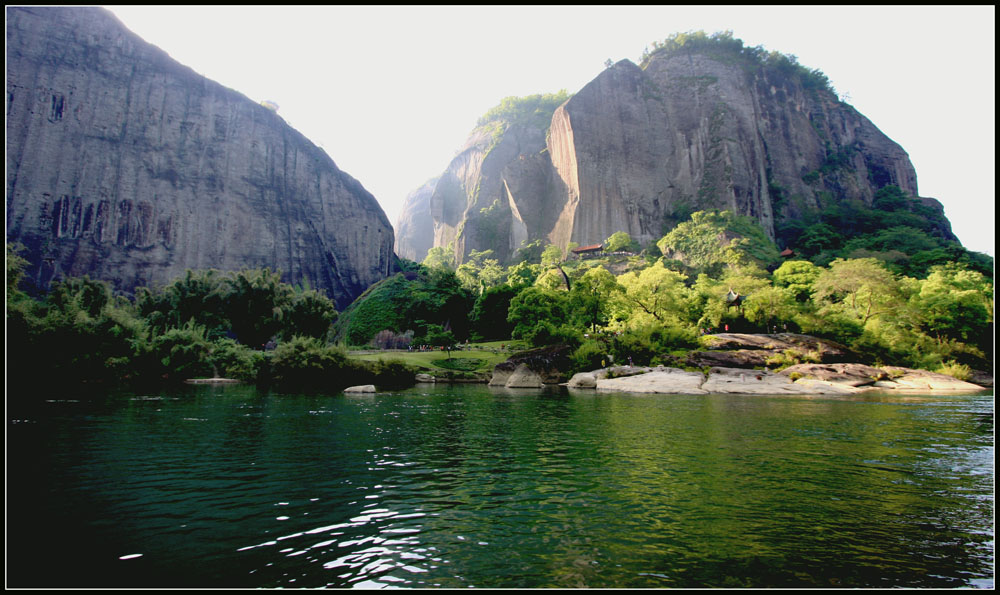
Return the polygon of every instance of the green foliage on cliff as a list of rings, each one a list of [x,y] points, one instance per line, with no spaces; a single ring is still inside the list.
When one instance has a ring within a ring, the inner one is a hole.
[[[824,91],[835,95],[835,91],[827,76],[818,69],[810,69],[800,64],[795,56],[773,51],[768,51],[761,46],[749,47],[739,38],[735,38],[731,30],[709,34],[702,30],[672,34],[662,41],[654,41],[651,48],[644,49],[639,66],[644,70],[655,56],[667,56],[684,52],[696,52],[705,54],[722,61],[735,61],[747,65],[771,69],[797,79],[806,90]]]
[[[528,125],[544,130],[548,128],[552,116],[556,109],[573,95],[563,89],[556,93],[531,95],[522,97],[510,96],[502,99],[500,103],[489,110],[477,120],[477,127],[498,123],[502,123],[507,126],[518,125]]]
[[[836,200],[825,193],[820,193],[821,201],[819,208],[808,211],[800,218],[783,221],[776,226],[777,243],[793,249],[799,256],[807,258],[816,264],[825,265],[837,258],[877,258],[896,273],[917,277],[925,277],[931,267],[955,261],[985,275],[992,276],[993,259],[988,256],[968,251],[952,238],[949,225],[942,211],[924,204],[919,200],[908,195],[897,186],[889,185],[877,191],[871,206],[855,201]]]
[[[754,219],[727,211],[712,210],[693,213],[689,221],[680,224],[657,242],[657,246],[664,255],[681,260],[687,265],[711,274],[719,274],[725,266],[753,263],[766,266],[777,261],[779,257],[778,249]]]

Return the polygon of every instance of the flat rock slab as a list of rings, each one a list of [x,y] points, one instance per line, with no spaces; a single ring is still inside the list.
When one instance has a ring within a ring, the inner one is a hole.
[[[702,388],[705,378],[704,374],[697,372],[688,372],[678,369],[667,368],[642,374],[624,377],[597,379],[595,389],[605,391],[615,391],[639,393],[676,394],[705,394],[709,392]]]
[[[776,394],[787,393],[800,394],[804,391],[804,387],[797,385],[787,377],[773,372],[732,368],[721,368],[717,367],[711,369],[707,379],[700,387],[707,392],[714,393],[743,394]]]
[[[942,391],[976,391],[983,390],[982,386],[957,379],[948,375],[922,370],[893,367],[887,367],[883,369],[889,374],[889,379],[883,381],[882,384],[893,385],[895,390],[921,391],[925,390]]]

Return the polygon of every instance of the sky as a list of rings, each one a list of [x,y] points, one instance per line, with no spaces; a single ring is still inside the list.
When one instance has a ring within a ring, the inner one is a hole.
[[[920,195],[940,200],[958,238],[969,249],[995,255],[995,6],[975,6],[551,6],[108,6],[128,28],[193,70],[257,101],[273,100],[284,120],[326,151],[339,168],[360,181],[374,195],[395,227],[405,196],[444,171],[483,113],[507,97],[579,90],[603,70],[606,59],[639,62],[644,49],[674,33],[701,30],[711,33],[730,30],[745,44],[796,56],[802,65],[824,72],[840,95],[908,153],[916,170]]]

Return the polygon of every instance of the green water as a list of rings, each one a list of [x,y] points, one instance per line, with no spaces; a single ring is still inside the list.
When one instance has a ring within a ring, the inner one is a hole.
[[[28,407],[10,407],[17,395],[8,395],[7,462],[7,585],[13,587],[652,587],[992,587],[994,571],[994,396],[868,396],[862,397],[662,396],[492,389],[483,385],[429,386],[370,396],[273,394],[246,387],[193,387],[156,395],[55,396]]]

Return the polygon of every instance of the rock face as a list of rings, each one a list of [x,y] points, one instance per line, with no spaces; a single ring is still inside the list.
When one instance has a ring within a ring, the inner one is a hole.
[[[569,356],[573,351],[567,344],[529,350],[513,355],[506,361],[495,366],[489,385],[521,388],[532,387],[539,387],[545,384],[557,384],[567,380],[564,371],[569,367]]]
[[[513,124],[500,134],[489,128],[477,128],[437,182],[430,200],[430,213],[433,223],[433,246],[452,247],[458,264],[473,250],[493,250],[495,256],[505,261],[527,240],[542,237],[557,223],[561,209],[550,199],[561,194],[555,190],[558,185],[546,148],[545,128],[530,122]]]
[[[436,247],[453,243],[458,263],[473,249],[494,249],[499,256],[509,255],[526,238],[565,247],[572,241],[584,246],[600,243],[617,231],[624,231],[641,244],[656,240],[691,211],[722,208],[755,218],[773,239],[777,223],[798,218],[829,201],[859,201],[870,206],[878,189],[893,184],[912,196],[918,196],[916,173],[904,149],[880,132],[870,121],[826,89],[814,88],[802,79],[779,68],[722,53],[695,49],[676,53],[654,53],[641,68],[627,59],[611,66],[554,111],[547,132],[510,127],[498,141],[477,130],[436,187],[431,205]],[[491,219],[480,215],[495,201],[499,208]],[[942,211],[936,199],[921,198],[923,204]],[[953,238],[949,228],[940,232]]]
[[[720,333],[704,337],[705,341],[709,346],[708,350],[692,351],[685,356],[682,363],[687,366],[700,367],[712,367],[745,368],[766,367],[777,358],[807,360],[822,363],[831,363],[853,361],[859,358],[845,346],[838,343],[806,335],[791,333],[761,334],[729,333]]]
[[[392,228],[380,206],[359,182],[338,169],[329,157],[269,109],[178,64],[165,53],[135,36],[107,11],[97,8],[7,7],[7,236],[27,247],[27,279],[41,289],[60,277],[86,275],[111,282],[116,289],[127,292],[138,286],[169,282],[189,269],[215,268],[225,271],[263,267],[282,271],[284,280],[324,290],[342,309],[371,284],[388,276],[394,265]]]
[[[420,188],[414,191],[407,196],[397,221],[395,237],[396,241],[395,252],[399,257],[419,262],[423,261],[434,244],[434,223],[431,216],[430,201],[432,195],[437,184],[438,178],[433,178]]]

